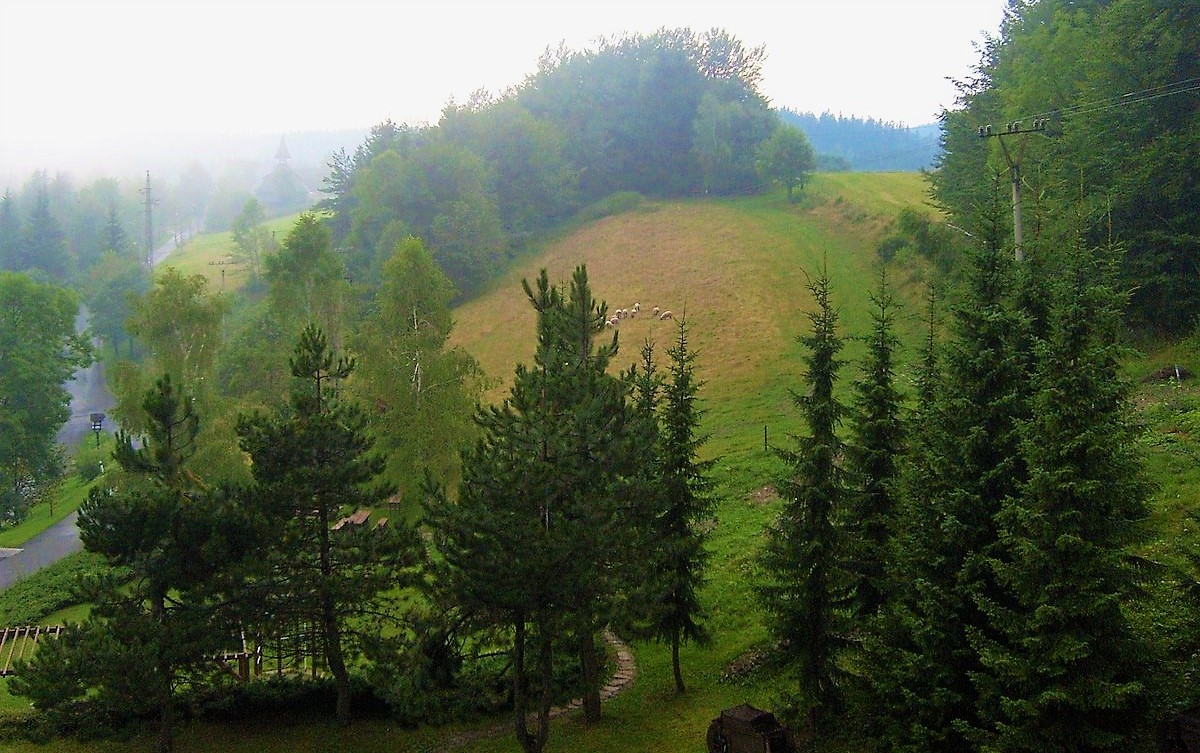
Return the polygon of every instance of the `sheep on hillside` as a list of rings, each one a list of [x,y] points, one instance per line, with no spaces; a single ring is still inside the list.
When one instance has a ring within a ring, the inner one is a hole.
[[[673,319],[673,313],[669,310],[665,310],[657,317],[661,320]]]

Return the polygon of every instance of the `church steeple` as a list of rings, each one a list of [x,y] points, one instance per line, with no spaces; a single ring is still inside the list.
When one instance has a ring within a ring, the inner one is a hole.
[[[279,162],[280,165],[286,165],[291,156],[286,144],[285,136],[281,136],[279,146],[275,155],[275,159]]]

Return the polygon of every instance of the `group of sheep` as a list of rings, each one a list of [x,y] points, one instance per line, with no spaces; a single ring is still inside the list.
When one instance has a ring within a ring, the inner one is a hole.
[[[623,308],[616,309],[612,315],[606,322],[606,326],[610,328],[618,325],[620,320],[628,318],[632,319],[637,317],[641,310],[641,303],[634,303],[632,307],[627,309]],[[671,310],[663,310],[656,306],[652,310],[652,315],[660,320],[674,319]]]

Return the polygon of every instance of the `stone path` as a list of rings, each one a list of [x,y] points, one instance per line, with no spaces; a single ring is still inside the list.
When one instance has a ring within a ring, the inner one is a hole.
[[[601,690],[601,701],[609,700],[625,690],[636,680],[638,672],[631,648],[610,630],[606,629],[603,633],[603,639],[614,651],[616,659],[616,668],[609,680]],[[441,742],[435,750],[442,751],[455,750],[475,741],[513,732],[513,724],[510,720],[484,728],[460,733]],[[551,720],[582,708],[583,698],[576,698],[565,705],[552,708],[549,714]]]

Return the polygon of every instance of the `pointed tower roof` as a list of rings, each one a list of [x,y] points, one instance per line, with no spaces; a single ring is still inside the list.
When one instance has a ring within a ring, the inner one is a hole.
[[[287,147],[285,137],[281,136],[279,146],[275,155],[275,159],[281,163],[286,163],[291,157],[290,153]]]

